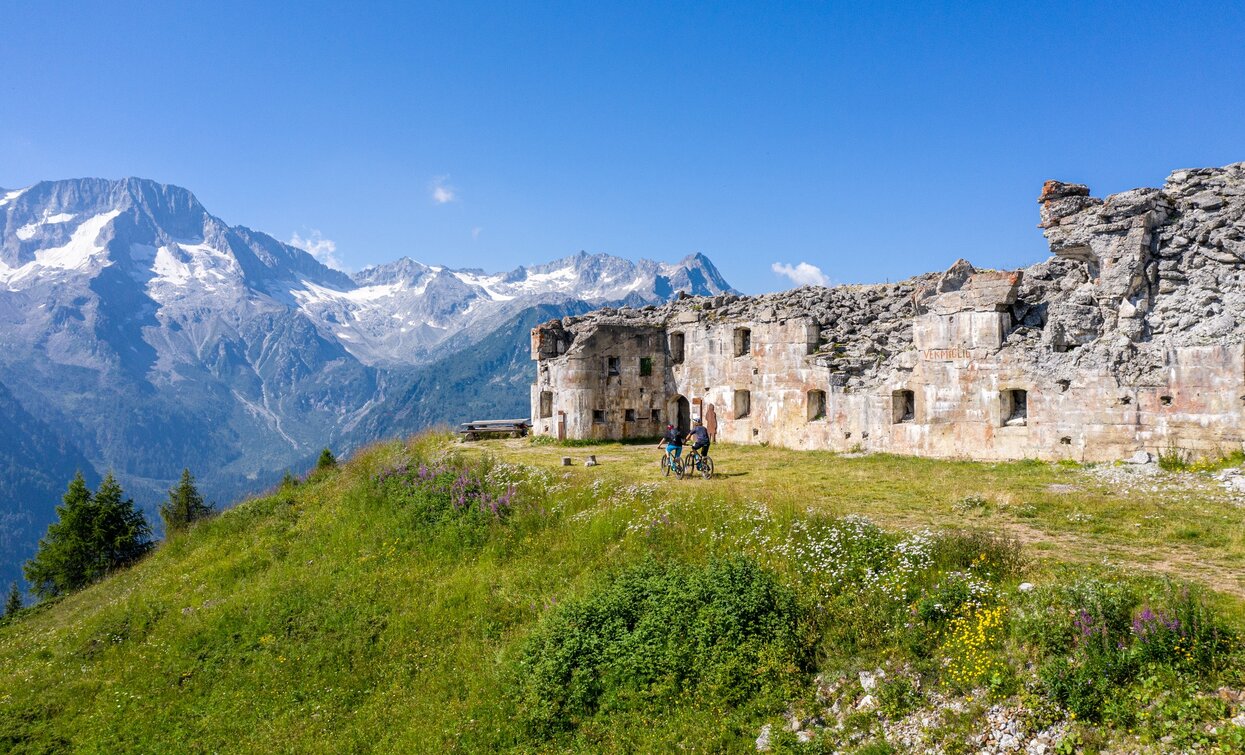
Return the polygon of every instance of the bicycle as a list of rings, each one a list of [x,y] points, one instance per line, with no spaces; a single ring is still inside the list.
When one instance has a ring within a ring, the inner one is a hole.
[[[667,450],[663,455],[661,461],[661,467],[663,476],[669,476],[673,470],[679,480],[684,478],[686,468],[680,457],[675,455],[673,451]]]
[[[711,479],[713,472],[713,460],[706,454],[702,455],[694,450],[690,452],[684,465],[688,474],[699,471],[706,480]]]

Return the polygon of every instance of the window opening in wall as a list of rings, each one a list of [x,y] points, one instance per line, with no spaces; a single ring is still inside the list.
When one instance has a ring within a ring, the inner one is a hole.
[[[672,364],[681,364],[684,360],[684,352],[685,338],[684,334],[680,332],[670,333],[668,337],[668,343]]]
[[[744,328],[737,328],[734,332],[734,354],[736,357],[750,354],[751,348],[751,333],[750,329]]]
[[[1119,403],[1122,405],[1130,405],[1132,401],[1131,396],[1121,396],[1119,399]]]
[[[1064,436],[1060,438],[1060,443],[1063,445],[1072,445],[1072,438],[1069,436]]]
[[[1066,392],[1070,387],[1070,380],[1066,379],[1061,379],[1056,381],[1058,387],[1060,392]]]
[[[661,414],[660,409],[654,408],[651,411],[651,418],[652,422],[657,423],[661,422]]]
[[[807,397],[807,417],[808,421],[814,421],[826,418],[826,393],[821,390],[813,390],[808,392]]]
[[[734,417],[737,419],[748,417],[750,413],[750,391],[746,390],[736,390],[734,393]]]
[[[618,376],[620,373],[620,358],[615,356],[609,356],[607,359],[607,376]]]
[[[907,390],[893,391],[892,397],[893,423],[904,423],[913,422],[915,418],[915,396],[913,391]]]
[[[1023,426],[1027,424],[1027,392],[1023,390],[1010,390],[1004,392],[1002,396],[1003,404],[1001,413],[1006,426]]]
[[[636,421],[636,409],[625,409],[624,421],[628,422],[632,422]]]
[[[651,357],[641,357],[639,360],[639,373],[641,377],[652,376],[653,361]]]
[[[605,410],[593,410],[592,415],[593,423],[605,423]]]
[[[1168,395],[1164,395],[1160,397],[1160,401],[1163,406],[1168,406],[1172,405],[1173,400],[1172,396]]]
[[[553,393],[550,391],[542,391],[540,395],[540,401],[539,406],[540,414],[540,418],[548,418],[552,417],[553,405]]]

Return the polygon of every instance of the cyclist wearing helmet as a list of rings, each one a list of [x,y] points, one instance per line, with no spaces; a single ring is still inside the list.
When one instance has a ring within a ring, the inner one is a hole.
[[[665,446],[666,452],[673,455],[677,459],[681,457],[681,452],[683,444],[683,439],[681,435],[673,425],[667,425],[666,432],[658,446],[660,447]]]
[[[699,453],[703,456],[707,457],[709,455],[710,437],[708,432],[699,418],[694,420],[693,427],[688,437],[692,445],[692,452]]]

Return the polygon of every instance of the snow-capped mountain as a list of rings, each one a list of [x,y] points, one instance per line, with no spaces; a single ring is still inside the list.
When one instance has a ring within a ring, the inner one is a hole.
[[[673,265],[644,260],[635,262],[603,254],[580,254],[531,268],[521,267],[507,273],[489,274],[477,269],[459,270],[423,264],[407,258],[365,269],[352,277],[356,286],[348,290],[309,283],[290,291],[300,309],[362,362],[377,365],[412,364],[437,353],[437,346],[458,335],[468,334],[468,342],[484,336],[500,323],[537,304],[579,301],[595,304],[622,302],[638,305],[660,302],[681,290],[696,294],[713,294],[732,290],[704,255],[692,255]]]
[[[678,291],[711,295],[731,290],[707,258],[696,254],[672,265],[585,254],[496,274],[424,264],[405,258],[348,275],[323,265],[305,251],[214,217],[185,189],[134,178],[48,181],[20,190],[0,190],[0,381],[36,423],[54,429],[100,471],[111,468],[138,493],[158,494],[187,465],[224,498],[310,456],[341,438],[359,439],[356,424],[366,414],[375,433],[410,432],[419,427],[384,427],[374,414],[391,386],[408,386],[422,367],[484,339],[535,306],[548,313],[619,302],[638,304],[662,301]]]

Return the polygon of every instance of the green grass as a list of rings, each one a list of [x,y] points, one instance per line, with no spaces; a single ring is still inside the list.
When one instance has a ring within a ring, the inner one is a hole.
[[[945,605],[975,617],[959,573],[972,575],[1007,607],[1021,578],[1049,585],[1123,579],[1109,564],[1142,561],[1155,579],[1129,580],[1138,595],[1167,595],[1162,575],[1186,578],[1220,590],[1210,603],[1228,625],[1240,624],[1242,534],[1226,522],[1236,508],[1208,492],[1131,498],[1111,491],[1077,468],[1033,463],[978,464],[880,456],[853,458],[768,448],[714,447],[719,474],[713,481],[658,478],[658,449],[615,444],[584,447],[602,466],[561,468],[564,449],[517,440],[458,445],[442,435],[377,445],[305,483],[247,502],[166,542],[141,563],[60,601],[30,609],[0,627],[0,749],[18,752],[213,752],[749,751],[762,723],[775,723],[788,702],[812,705],[812,672],[835,673],[902,661],[937,686],[954,623]],[[449,508],[385,471],[441,456],[448,448],[480,467],[491,495],[515,485],[514,507],[505,517]],[[725,639],[713,630],[741,609],[716,584],[746,584],[777,607]],[[908,566],[892,549],[922,527],[972,531],[930,540],[928,565]],[[1039,651],[1012,633],[990,658],[1023,670]],[[551,695],[537,665],[557,679],[589,666],[600,671],[565,688],[588,690],[570,701]],[[888,685],[886,706],[898,715],[918,704],[910,689]],[[1192,691],[1217,682],[1230,670],[1180,672]],[[652,628],[644,645],[612,623],[621,615]],[[768,669],[755,686],[720,683],[748,670]],[[839,516],[863,513],[892,532]],[[681,648],[686,636],[701,637],[692,656]],[[594,688],[621,668],[638,672]],[[740,657],[724,654],[742,642],[752,649]],[[736,572],[713,571],[722,563],[741,563]],[[1075,486],[1076,492],[1051,492],[1050,485]],[[877,576],[877,591],[857,589]],[[1146,677],[1120,677],[1141,686]]]

